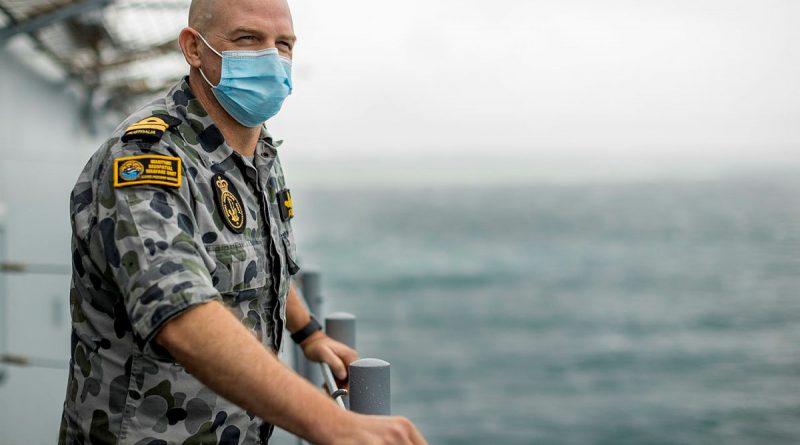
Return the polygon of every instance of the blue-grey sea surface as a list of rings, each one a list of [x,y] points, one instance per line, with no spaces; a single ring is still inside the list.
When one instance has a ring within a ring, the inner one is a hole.
[[[294,223],[304,266],[322,271],[327,311],[344,310],[358,315],[358,343],[362,356],[379,357],[392,363],[393,412],[413,419],[432,444],[789,444],[800,442],[800,182],[782,179],[748,178],[727,180],[600,185],[560,185],[435,187],[296,189],[293,194],[297,214]]]

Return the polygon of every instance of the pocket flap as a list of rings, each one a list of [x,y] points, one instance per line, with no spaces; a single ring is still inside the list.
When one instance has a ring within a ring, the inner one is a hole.
[[[246,290],[267,286],[269,265],[263,242],[247,242],[227,245],[207,246],[209,252],[214,259],[217,266],[212,275],[212,280],[215,287],[220,293],[240,292]]]

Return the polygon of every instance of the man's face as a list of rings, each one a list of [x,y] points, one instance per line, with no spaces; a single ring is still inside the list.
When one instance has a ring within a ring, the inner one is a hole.
[[[277,48],[279,54],[291,59],[296,38],[294,34],[292,20],[288,4],[285,0],[217,0],[208,19],[202,29],[197,29],[217,51],[244,50],[259,50],[267,48]],[[199,53],[203,71],[212,83],[217,84],[220,78],[221,58],[198,40]]]

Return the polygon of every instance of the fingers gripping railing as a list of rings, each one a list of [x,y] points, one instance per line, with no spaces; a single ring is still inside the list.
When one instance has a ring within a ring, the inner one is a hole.
[[[341,407],[346,409],[345,398],[349,396],[349,408],[353,411],[363,414],[382,415],[391,415],[390,396],[390,364],[383,360],[372,358],[364,358],[350,363],[348,372],[350,385],[350,391],[338,388],[330,367],[324,363],[320,364],[328,393]],[[328,336],[355,349],[355,315],[344,313],[336,313],[326,318],[326,331]]]
[[[325,331],[328,336],[344,344],[353,349],[356,349],[355,332],[356,317],[352,314],[341,312],[337,312],[326,317],[325,322]],[[348,404],[347,400],[348,390],[338,388],[330,366],[325,363],[320,363],[322,373],[326,388],[331,397],[344,409],[348,409]]]
[[[328,393],[340,406],[362,414],[379,415],[389,415],[391,411],[390,363],[379,359],[371,358],[363,358],[350,363],[348,368],[349,386],[347,390],[338,388],[336,381],[330,367],[326,364],[320,364],[325,387]],[[338,312],[325,317],[325,331],[328,336],[356,350],[356,317],[350,313]],[[307,299],[311,297],[315,300],[316,308],[310,308],[318,311],[321,300],[318,293],[319,289],[319,275],[315,273],[312,282],[312,295],[308,295],[305,284],[303,288],[303,293]]]
[[[321,363],[320,366],[321,366],[324,383],[325,388],[337,404],[343,409],[347,409],[343,399],[348,393],[347,389],[339,389],[329,365],[325,363]]]

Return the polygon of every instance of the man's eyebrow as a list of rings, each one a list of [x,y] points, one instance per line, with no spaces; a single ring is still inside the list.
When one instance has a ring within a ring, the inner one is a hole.
[[[263,36],[264,32],[254,28],[242,27],[236,27],[231,33],[231,35],[240,33],[245,34],[251,34],[259,36]],[[278,35],[278,39],[283,39],[287,40],[291,42],[295,42],[298,38],[293,34],[283,34],[279,36]]]
[[[292,43],[296,42],[297,38],[294,34],[282,34],[278,36],[277,40],[286,40]]]
[[[243,33],[244,34],[253,34],[258,35],[260,36],[264,34],[263,32],[253,28],[243,27],[238,27],[231,31],[231,34]]]

